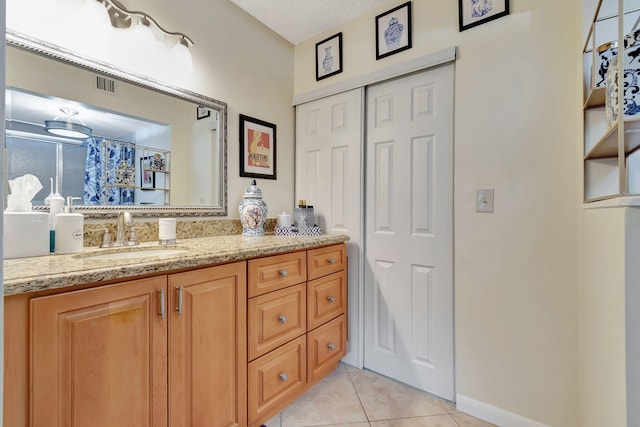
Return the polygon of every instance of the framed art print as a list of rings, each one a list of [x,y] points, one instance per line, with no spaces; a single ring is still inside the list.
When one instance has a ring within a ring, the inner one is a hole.
[[[141,190],[149,190],[155,188],[155,181],[154,162],[154,156],[148,156],[146,157],[140,157],[140,174],[141,182],[140,184]]]
[[[376,34],[376,60],[383,58],[388,56],[412,48],[411,31],[411,2],[407,2],[379,15],[375,18]]]
[[[198,106],[197,108],[197,112],[196,116],[197,120],[203,119],[207,117],[210,117],[211,114],[211,110],[207,108],[202,106]]]
[[[509,15],[509,0],[459,0],[459,31],[463,31],[477,26],[504,16]]]
[[[340,32],[326,39],[316,43],[316,50],[315,54],[316,64],[316,81],[335,75],[343,71],[342,66],[342,33]]]
[[[254,118],[240,114],[239,126],[240,144],[240,176],[247,177],[270,179],[276,179],[276,125]]]

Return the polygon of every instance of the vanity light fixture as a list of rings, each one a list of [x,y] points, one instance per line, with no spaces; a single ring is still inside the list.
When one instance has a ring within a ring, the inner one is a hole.
[[[76,123],[71,121],[71,117],[77,115],[78,111],[65,107],[59,109],[63,113],[66,120],[60,120],[63,116],[59,116],[52,120],[45,120],[45,131],[54,135],[75,139],[86,139],[90,137],[93,130],[82,123]]]
[[[172,32],[168,31],[159,25],[158,22],[145,12],[127,10],[118,0],[96,0],[104,6],[108,12],[112,27],[125,29],[131,27],[136,21],[148,27],[151,27],[151,23],[166,36],[174,37],[178,37],[178,43],[180,43],[187,47],[195,45],[194,43],[186,34],[178,32]],[[131,18],[137,18],[135,21]]]

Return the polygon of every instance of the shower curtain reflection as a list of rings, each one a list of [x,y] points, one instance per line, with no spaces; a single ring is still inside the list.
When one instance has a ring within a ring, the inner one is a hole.
[[[135,200],[135,144],[127,142],[100,138],[90,138],[87,142],[85,173],[84,178],[84,205],[133,205]]]

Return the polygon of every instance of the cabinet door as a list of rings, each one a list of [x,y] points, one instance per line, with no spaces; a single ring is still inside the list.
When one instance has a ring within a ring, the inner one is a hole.
[[[170,309],[171,313],[169,324],[169,382],[170,386],[169,415],[171,427],[215,427],[246,425],[246,262],[238,263],[212,267],[169,276]]]
[[[166,284],[166,276],[152,278],[32,299],[30,305],[31,329],[31,426],[83,426],[102,427],[125,426],[166,426],[167,379],[166,362],[166,321],[159,316],[160,295]]]

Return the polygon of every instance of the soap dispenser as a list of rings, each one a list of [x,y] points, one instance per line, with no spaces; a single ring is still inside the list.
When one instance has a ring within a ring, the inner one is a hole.
[[[84,218],[83,214],[74,213],[73,200],[81,198],[68,196],[67,199],[67,205],[64,213],[56,215],[55,250],[56,253],[63,254],[82,252],[83,248],[83,238]]]
[[[54,191],[53,182],[53,178],[50,178],[51,184],[51,190],[49,195],[45,198],[44,202],[46,206],[49,206],[49,224],[50,234],[49,238],[50,246],[50,252],[55,252],[55,232],[56,224],[55,219],[57,215],[64,212],[64,205],[65,201],[63,197],[59,194],[58,189],[58,176],[56,178],[55,194]]]

